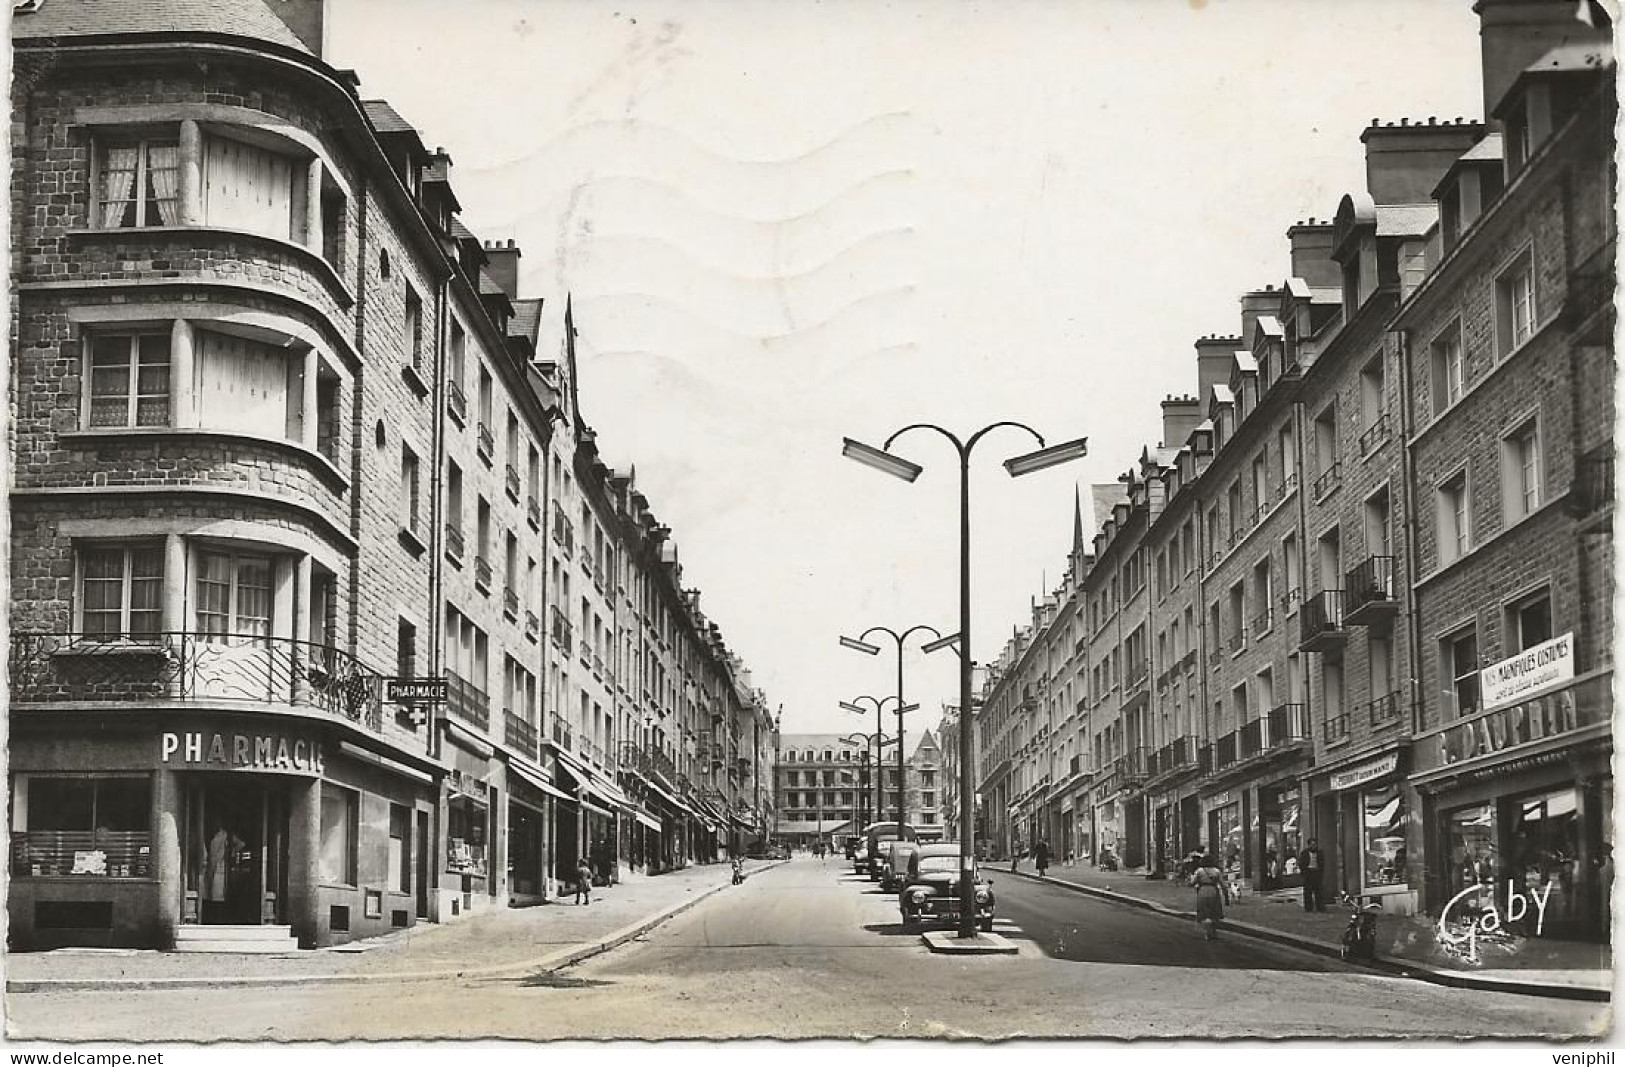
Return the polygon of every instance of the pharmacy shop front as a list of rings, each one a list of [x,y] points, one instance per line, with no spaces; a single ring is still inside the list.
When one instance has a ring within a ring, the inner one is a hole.
[[[278,934],[308,948],[386,932],[429,918],[427,859],[432,850],[434,775],[404,754],[378,752],[345,736],[345,729],[314,719],[222,714],[137,723],[81,722],[78,729],[35,730],[44,715],[15,716],[10,784],[12,805],[11,945],[20,949],[75,945],[172,948],[178,940],[236,941]]]

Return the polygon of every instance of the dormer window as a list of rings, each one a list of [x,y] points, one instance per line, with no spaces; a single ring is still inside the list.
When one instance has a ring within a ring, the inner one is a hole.
[[[1361,258],[1358,252],[1353,252],[1342,265],[1342,295],[1345,319],[1351,319],[1359,308],[1361,301]]]
[[[1440,229],[1444,247],[1448,249],[1454,246],[1463,228],[1461,186],[1462,178],[1458,177],[1450,186],[1440,202]]]

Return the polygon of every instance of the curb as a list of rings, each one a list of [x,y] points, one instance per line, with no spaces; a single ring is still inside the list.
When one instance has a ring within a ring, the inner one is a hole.
[[[498,978],[531,971],[555,971],[608,951],[651,930],[732,885],[730,881],[723,882],[597,939],[533,959],[491,967],[359,974],[274,975],[245,977],[100,979],[96,978],[7,980],[4,991],[9,994],[103,990],[166,990],[211,988],[261,988],[295,985],[344,985],[371,982],[400,983],[445,980]],[[774,861],[745,875],[746,880],[788,861]]]
[[[1483,978],[1470,973],[1442,971],[1419,964],[1381,956],[1369,961],[1341,960],[1341,947],[1337,944],[1231,919],[1219,921],[1219,929],[1336,959],[1350,966],[1448,987],[1590,1002],[1611,1002],[1611,991],[1579,986],[1563,986],[1495,978]],[[1042,878],[1024,871],[1005,872],[1032,882],[1039,882],[1111,902],[1160,913],[1168,917],[1194,921],[1196,913],[1177,909],[1116,891],[1053,878]]]

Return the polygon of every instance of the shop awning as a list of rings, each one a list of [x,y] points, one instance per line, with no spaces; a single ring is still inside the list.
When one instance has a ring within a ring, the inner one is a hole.
[[[556,798],[568,800],[575,800],[572,796],[546,780],[539,772],[533,771],[518,762],[510,762],[508,765],[509,771],[528,784]]]
[[[588,799],[584,794],[579,800],[580,805],[587,810],[608,818],[613,818],[615,813],[611,810],[594,803]]]
[[[662,832],[663,828],[661,823],[657,820],[640,810],[634,809],[633,814],[636,820],[647,828],[657,832]]]

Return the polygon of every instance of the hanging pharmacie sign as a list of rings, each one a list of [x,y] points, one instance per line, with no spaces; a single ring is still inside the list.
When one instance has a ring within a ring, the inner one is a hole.
[[[168,732],[161,735],[161,763],[180,764],[190,769],[239,769],[265,771],[284,771],[317,774],[324,773],[323,755],[319,741],[305,738],[292,738],[278,734],[240,733]]]
[[[1571,680],[1574,676],[1574,657],[1573,636],[1572,632],[1534,646],[1480,671],[1480,693],[1485,709],[1496,709],[1523,699],[1539,690]]]

